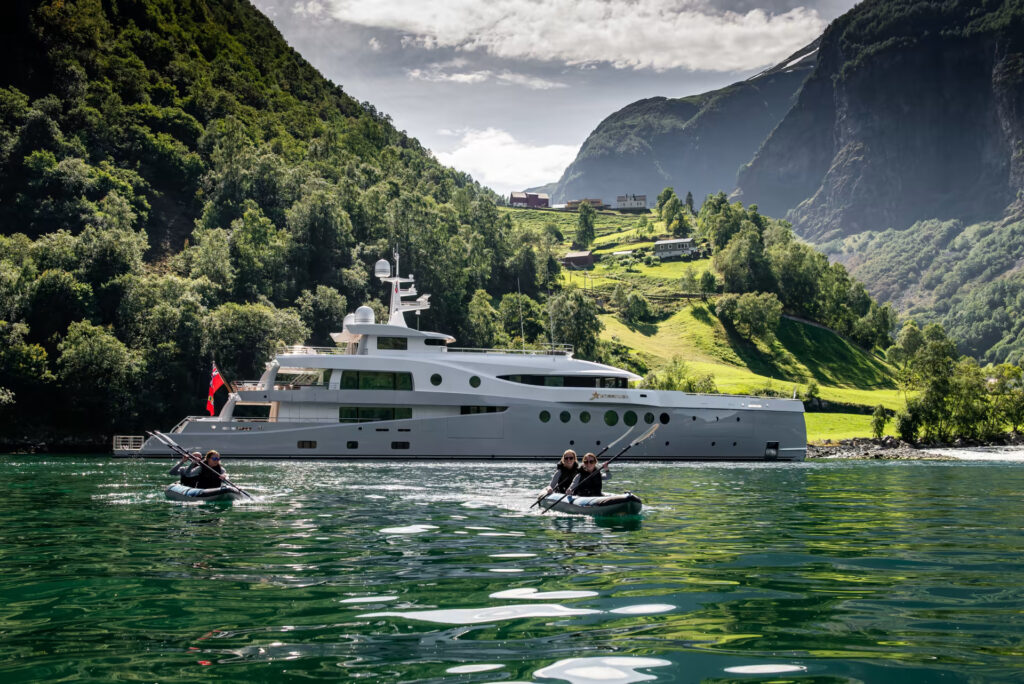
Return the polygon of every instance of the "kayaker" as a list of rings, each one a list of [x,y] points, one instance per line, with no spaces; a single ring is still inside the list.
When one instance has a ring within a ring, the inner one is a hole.
[[[202,468],[200,462],[202,459],[202,454],[198,451],[191,452],[191,460],[186,456],[182,456],[181,460],[172,467],[168,472],[169,475],[180,475],[180,484],[192,488],[196,487],[199,473]]]
[[[565,493],[579,471],[576,452],[571,449],[567,449],[563,454],[561,459],[557,465],[556,470],[547,489],[547,493]]]
[[[201,466],[201,472],[199,473],[196,486],[201,489],[218,488],[222,486],[222,479],[227,478],[227,473],[221,464],[221,456],[216,450],[207,451],[204,461],[204,466]]]
[[[568,489],[568,493],[577,496],[602,496],[602,481],[609,478],[610,474],[607,469],[607,464],[602,465],[600,469],[598,468],[596,454],[588,453],[583,456],[583,464]],[[605,472],[595,472],[600,470],[601,468]]]

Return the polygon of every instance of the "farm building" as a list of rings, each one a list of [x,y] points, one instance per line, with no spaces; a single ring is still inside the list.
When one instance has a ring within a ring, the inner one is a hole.
[[[549,207],[549,195],[544,193],[512,192],[509,199],[509,205],[513,207],[538,208],[545,208]]]
[[[616,209],[621,210],[643,210],[647,208],[647,204],[646,195],[627,194],[618,196],[616,202]]]
[[[559,260],[562,265],[568,267],[582,268],[592,266],[594,263],[592,252],[588,250],[582,251],[571,251],[567,253]]]
[[[678,239],[661,240],[654,243],[654,256],[663,259],[678,257],[689,256],[697,251],[693,238],[682,238]]]

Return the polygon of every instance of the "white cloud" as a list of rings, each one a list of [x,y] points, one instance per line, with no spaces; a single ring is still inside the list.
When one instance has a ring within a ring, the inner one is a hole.
[[[705,0],[479,0],[448,0],[428,3],[421,0],[322,0],[336,19],[367,27],[389,29],[403,33],[402,45],[428,49],[447,47],[463,50],[482,50],[502,58],[559,61],[568,64],[608,63],[620,68],[685,69],[723,71],[750,69],[776,63],[820,34],[826,24],[815,9],[800,7],[776,15],[757,8],[744,13],[716,9]]]
[[[569,87],[565,84],[534,76],[506,71],[497,72],[490,70],[479,70],[467,72],[453,72],[444,70],[446,66],[462,66],[463,60],[454,60],[446,64],[435,64],[423,69],[410,69],[406,71],[410,79],[432,82],[449,82],[467,84],[474,84],[491,80],[504,85],[517,85],[536,90],[544,90]]]
[[[464,131],[457,148],[450,152],[435,153],[441,163],[469,173],[478,181],[503,194],[557,180],[575,157],[579,145],[532,145],[518,141],[507,131],[494,128],[482,130],[471,129]]]
[[[299,2],[294,5],[292,12],[300,16],[305,16],[313,18],[318,18],[324,15],[326,11],[326,7],[318,0],[309,0],[307,3]]]
[[[379,40],[375,37],[371,37],[368,42],[368,45],[373,52],[380,52],[383,46]]]

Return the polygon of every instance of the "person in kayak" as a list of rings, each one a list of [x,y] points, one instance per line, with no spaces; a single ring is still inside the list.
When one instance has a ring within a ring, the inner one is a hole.
[[[611,477],[605,464],[598,468],[596,454],[588,453],[583,456],[583,465],[574,478],[567,491],[570,495],[583,496],[602,496],[602,481]],[[604,472],[597,472],[603,468]]]
[[[221,464],[221,456],[217,451],[213,450],[207,452],[201,468],[201,472],[199,472],[196,486],[201,489],[219,488],[223,485],[222,480],[227,478],[227,473]]]
[[[191,453],[191,460],[186,456],[182,456],[181,460],[168,471],[168,475],[180,475],[180,484],[192,488],[196,487],[200,470],[203,468],[200,462],[202,459],[202,453],[195,451]]]
[[[567,489],[579,471],[579,467],[577,461],[577,453],[573,450],[569,449],[564,452],[561,459],[557,465],[547,490],[548,494],[553,493],[566,493]]]

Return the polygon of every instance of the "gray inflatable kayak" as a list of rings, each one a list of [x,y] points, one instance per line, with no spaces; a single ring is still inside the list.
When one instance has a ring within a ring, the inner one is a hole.
[[[170,500],[179,501],[232,501],[244,498],[243,494],[236,489],[226,486],[206,489],[192,488],[176,483],[168,486],[165,490],[165,497]]]
[[[553,506],[553,510],[565,513],[599,516],[614,515],[635,515],[640,513],[642,509],[642,500],[634,494],[628,492],[623,494],[589,497],[566,495],[558,493],[552,493],[546,496],[539,504],[541,508],[545,510]]]

